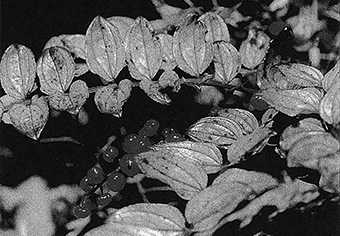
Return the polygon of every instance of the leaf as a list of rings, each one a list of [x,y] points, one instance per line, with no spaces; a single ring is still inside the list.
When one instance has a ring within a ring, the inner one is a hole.
[[[154,101],[163,105],[169,105],[171,102],[171,100],[168,95],[159,91],[161,88],[157,81],[145,80],[147,79],[143,80],[139,83],[139,87]]]
[[[327,155],[319,159],[318,165],[318,169],[321,174],[321,177],[319,182],[319,186],[323,188],[325,190],[329,192],[333,192],[340,193],[340,162],[340,151],[338,151],[334,154]]]
[[[130,96],[132,88],[132,83],[129,79],[125,79],[121,81],[120,81],[119,85],[113,84],[109,84],[111,85],[104,86],[96,91],[94,99],[96,105],[99,111],[103,113],[110,114],[111,114],[117,117],[121,117],[122,113],[122,108],[124,104]]]
[[[189,14],[186,18],[181,24],[174,34],[173,45],[173,51],[176,62],[179,68],[185,72],[193,76],[197,77],[205,71],[212,61],[213,57],[213,51],[211,42],[207,42],[205,38],[206,28],[204,24],[196,19],[197,16],[194,14]]]
[[[122,16],[113,16],[105,19],[111,24],[115,26],[119,32],[124,43],[125,39],[126,41],[126,36],[131,27],[134,23],[135,22],[133,18]]]
[[[278,65],[274,64],[274,65],[270,67],[265,78],[265,79],[260,77],[257,83],[259,87],[263,90],[269,88],[276,88],[284,90],[285,89],[298,89],[308,87],[321,87],[321,83],[323,79],[322,73],[317,69],[311,66],[306,65],[298,63],[293,63],[289,64],[282,64]]]
[[[155,230],[161,233],[169,233],[182,232],[185,228],[185,220],[181,212],[177,208],[167,204],[153,203],[139,203],[131,205],[122,208],[109,215],[107,219],[106,224],[117,223],[121,223],[126,225],[127,227],[132,226],[145,228]]]
[[[36,64],[34,56],[31,49],[19,44],[12,44],[7,48],[2,57],[0,64],[0,79],[2,87],[7,94],[19,100],[22,100],[33,91],[35,82],[36,70]]]
[[[320,121],[314,118],[307,118],[300,121],[297,127],[292,126],[292,125],[286,128],[281,135],[280,147],[284,150],[289,150],[292,146],[295,143],[307,136],[312,135],[323,134],[325,131]]]
[[[340,145],[338,141],[329,133],[323,132],[325,133],[319,134],[309,135],[299,140],[293,144],[288,153],[287,158],[287,165],[290,167],[297,167],[302,166],[313,169],[318,169],[317,165],[318,163],[318,159],[325,155],[332,154],[336,152],[340,149]]]
[[[339,124],[340,122],[340,83],[334,83],[334,86],[329,89],[325,95],[321,100],[319,108],[319,112],[322,119],[328,123],[333,125],[335,126]]]
[[[265,56],[269,47],[270,43],[270,37],[262,31],[258,31],[258,29],[254,28],[250,28],[248,33],[248,37],[241,44],[239,50],[242,65],[249,69],[253,69],[261,63]]]
[[[313,200],[319,196],[318,188],[313,184],[307,183],[297,179],[295,180],[291,180],[281,184],[277,187],[270,190],[264,193],[251,201],[248,205],[241,209],[233,213],[225,218],[225,222],[231,222],[235,220],[241,220],[240,228],[247,226],[251,221],[254,216],[257,215],[264,206],[274,206],[278,209],[270,215],[270,218],[274,217],[275,215],[288,209],[295,206],[299,202],[307,203]]]
[[[155,37],[156,40],[158,40],[161,46],[162,52],[162,61],[163,59],[162,68],[166,71],[173,70],[176,66],[177,65],[173,54],[173,36],[169,34],[161,33],[162,34],[157,34]]]
[[[86,61],[91,72],[97,74],[107,82],[112,82],[118,75],[125,65],[125,52],[123,43],[123,39],[118,30],[113,24],[111,24],[101,16],[96,16],[93,20],[88,28],[86,32],[86,36],[85,47],[87,54]]]
[[[200,16],[198,20],[203,22],[207,28],[206,39],[207,42],[209,42],[213,43],[222,41],[226,42],[226,43],[230,41],[230,36],[228,28],[226,23],[223,18],[214,12],[207,12]]]
[[[184,159],[184,160],[192,162],[193,164],[201,166],[207,174],[215,173],[221,169],[223,162],[222,154],[216,146],[212,144],[199,142],[187,141],[180,142],[169,142],[157,144],[152,146],[151,149],[157,151],[169,151],[170,153]]]
[[[325,91],[327,91],[331,89],[333,87],[339,87],[339,83],[340,69],[340,60],[338,60],[334,67],[331,70],[326,73],[322,81],[322,86]]]
[[[241,183],[252,189],[252,191],[256,194],[258,194],[262,192],[267,189],[272,188],[278,185],[278,181],[268,174],[262,172],[252,171],[248,171],[243,169],[235,168],[230,168],[232,169],[228,169],[217,177],[213,182],[212,185],[214,185],[225,184],[234,182]]]
[[[172,70],[165,70],[161,75],[158,81],[159,86],[163,89],[169,86],[173,88],[173,92],[177,92],[180,90],[181,86],[181,80],[176,72]]]
[[[140,169],[147,177],[151,178],[156,179],[167,184],[174,189],[174,190],[182,199],[188,200],[195,196],[196,194],[207,186],[207,175],[203,169],[200,166],[196,165],[180,156],[174,154],[168,150],[161,149],[157,151],[153,150],[141,153],[136,156],[136,160]]]
[[[243,134],[248,134],[254,132],[259,126],[259,124],[255,116],[250,112],[244,109],[234,108],[228,108],[226,109],[220,109],[217,111],[217,115],[223,117],[230,119],[238,123],[242,128]]]
[[[315,88],[302,88],[304,89],[290,90],[285,90],[267,89],[260,92],[258,96],[276,109],[285,114],[289,116],[295,116],[299,114],[305,114],[318,113],[320,100],[323,96],[323,92]]]
[[[252,155],[254,152],[258,152],[257,148],[260,147],[261,151],[264,144],[265,145],[266,145],[270,137],[276,135],[276,132],[275,132],[267,127],[260,127],[253,132],[249,134],[244,135],[240,137],[233,143],[228,147],[227,154],[228,161],[232,162],[230,163],[235,163],[239,161],[246,153],[252,151]]]
[[[10,118],[13,125],[16,129],[25,135],[35,140],[38,140],[43,129],[47,122],[49,114],[49,108],[47,103],[43,97],[38,98],[37,96],[34,96],[29,104],[19,103],[15,104],[10,108],[9,113]]]
[[[39,59],[37,65],[37,73],[39,77],[40,83],[40,90],[44,93],[48,95],[52,95],[57,92],[63,93],[67,91],[72,82],[74,76],[75,70],[75,64],[71,55],[69,51],[64,48],[58,46],[45,49],[42,55]]]
[[[242,136],[242,127],[235,121],[231,119],[223,117],[204,117],[199,120],[188,128],[187,134],[190,138],[196,141],[211,143],[221,148],[225,148],[235,142],[238,138]]]
[[[238,73],[241,67],[240,55],[239,54],[236,48],[231,44],[223,41],[219,41],[214,43],[213,46],[214,60],[213,60],[215,68],[215,76],[213,80],[219,81],[220,82],[224,84],[229,84],[234,78]]]
[[[47,43],[45,44],[44,49],[44,50],[51,47],[57,47],[55,46],[63,47],[72,53],[73,53],[76,58],[80,58],[84,60],[86,59],[85,42],[85,35],[79,34],[70,34],[72,35],[66,34],[62,34],[64,35],[55,36],[49,39]]]
[[[211,185],[203,190],[197,194],[187,203],[185,211],[185,217],[188,223],[193,225],[193,231],[203,231],[208,230],[214,227],[225,215],[230,213],[237,207],[239,203],[247,198],[251,192],[251,189],[241,183],[235,182],[230,183]]]
[[[132,77],[137,80],[144,80],[142,79],[152,80],[155,76],[158,71],[161,67],[162,63],[162,52],[160,42],[154,38],[152,34],[154,30],[151,25],[149,21],[142,17],[137,17],[134,24],[131,26],[130,30],[127,35],[126,42],[125,46],[129,70]]]
[[[71,85],[69,93],[63,93],[57,92],[52,95],[49,96],[49,103],[51,107],[58,111],[66,111],[73,115],[78,114],[81,108],[85,103],[89,96],[89,93],[88,88],[85,82],[81,80],[74,81]]]

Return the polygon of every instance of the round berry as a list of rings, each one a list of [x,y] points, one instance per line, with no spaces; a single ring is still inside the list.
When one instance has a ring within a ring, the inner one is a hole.
[[[115,147],[111,145],[104,151],[103,155],[103,159],[107,162],[113,162],[115,158],[119,155],[119,150]]]
[[[95,185],[101,183],[104,179],[105,177],[104,172],[101,166],[97,164],[98,165],[96,165],[87,171],[87,177],[88,177],[91,184]]]
[[[81,180],[79,185],[80,185],[81,188],[87,193],[91,192],[94,188],[94,187],[91,182],[89,178],[87,177],[89,176],[84,176]]]
[[[131,154],[125,154],[121,159],[120,157],[119,164],[120,167],[122,172],[129,176],[134,176],[138,173],[140,172],[139,166],[138,165],[135,159],[135,155]]]
[[[141,135],[151,137],[157,134],[158,128],[159,130],[160,125],[158,121],[153,119],[151,119],[147,121],[146,122],[141,130],[139,130],[138,134]]]
[[[165,139],[167,142],[175,142],[186,141],[186,138],[181,135],[177,133],[172,133],[168,135]]]
[[[80,206],[87,209],[91,211],[96,209],[97,208],[97,204],[92,201],[91,200],[88,196],[84,196],[81,201],[80,204]]]
[[[171,134],[172,133],[176,133],[175,129],[171,128],[167,128],[163,129],[161,133],[164,138],[165,138]]]
[[[271,23],[268,28],[269,33],[274,36],[279,36],[281,32],[285,31],[289,29],[290,29],[290,25],[282,21],[276,21],[272,23]]]
[[[116,171],[112,173],[107,177],[106,184],[109,189],[115,192],[119,192],[120,191],[124,188],[126,181],[126,179],[124,175],[123,174]]]
[[[78,205],[74,207],[73,210],[73,215],[78,218],[84,218],[88,217],[91,213],[91,211],[90,210],[79,205]]]
[[[261,98],[261,97],[254,95],[253,95],[250,100],[250,105],[257,110],[261,111],[267,109],[268,107],[268,103],[262,99]]]
[[[139,135],[135,134],[130,134],[125,137],[122,146],[123,144],[123,150],[127,153],[139,153],[147,150],[147,149],[151,144],[151,143],[150,139],[146,136]]]
[[[108,205],[112,202],[113,198],[113,196],[109,193],[105,193],[100,195],[96,198],[96,203],[102,207],[104,207]]]

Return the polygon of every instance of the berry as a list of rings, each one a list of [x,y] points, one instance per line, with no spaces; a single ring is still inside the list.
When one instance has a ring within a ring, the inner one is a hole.
[[[260,111],[264,110],[268,108],[268,103],[262,99],[261,98],[261,97],[254,95],[253,95],[250,100],[250,105],[255,109]]]
[[[92,201],[91,200],[88,196],[84,196],[81,201],[80,204],[80,206],[87,209],[91,211],[96,209],[97,208],[97,204]]]
[[[125,154],[121,159],[120,157],[119,164],[120,167],[122,172],[129,176],[133,176],[140,172],[139,166],[138,165],[133,154]]]
[[[161,133],[164,138],[165,138],[171,134],[172,133],[176,133],[175,129],[171,128],[167,128],[163,129]]]
[[[172,133],[170,134],[164,139],[168,142],[174,142],[187,141],[185,140],[187,139],[180,134],[176,133]]]
[[[89,176],[84,176],[81,180],[79,185],[80,185],[81,188],[87,193],[91,192],[92,189],[94,189],[94,187],[91,183],[89,178],[87,177]]]
[[[123,150],[127,153],[139,153],[147,150],[147,149],[151,144],[151,142],[147,136],[145,136],[134,134],[130,134],[125,137],[122,146],[123,144]]]
[[[114,172],[112,172],[108,177],[106,181],[106,184],[109,189],[115,192],[119,192],[120,191],[124,188],[126,181],[126,179],[124,175],[123,174],[116,171]]]
[[[272,23],[271,23],[268,28],[269,33],[274,36],[279,36],[283,31],[290,30],[290,25],[282,21],[276,21]]]
[[[84,218],[88,217],[91,213],[91,211],[90,210],[79,205],[78,205],[74,207],[73,210],[73,215],[78,218]]]
[[[146,122],[141,130],[139,130],[138,134],[144,136],[152,137],[152,136],[156,135],[160,125],[158,121],[153,119],[151,119],[147,121]]]
[[[91,184],[95,185],[101,183],[104,179],[105,177],[104,172],[100,165],[96,164],[98,165],[96,165],[87,171],[87,177],[88,177]]]
[[[107,162],[113,162],[115,158],[119,155],[119,150],[115,147],[111,145],[104,151],[103,155],[103,159]]]
[[[104,207],[111,203],[113,199],[113,196],[109,193],[105,193],[101,195],[99,195],[96,199],[96,203],[101,206]]]

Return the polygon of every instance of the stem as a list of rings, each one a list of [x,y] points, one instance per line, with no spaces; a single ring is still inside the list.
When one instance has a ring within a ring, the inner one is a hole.
[[[194,3],[190,0],[182,0],[188,5],[189,5],[190,8],[195,8],[195,7]]]
[[[157,187],[153,187],[146,189],[144,189],[145,193],[149,192],[164,191],[174,191],[171,187],[167,186],[161,186]]]
[[[142,197],[144,202],[146,203],[150,203],[150,202],[146,196],[145,193],[146,193],[145,189],[142,185],[141,182],[137,182],[137,184],[136,182],[137,188]]]
[[[69,142],[73,143],[83,146],[85,145],[81,143],[75,139],[74,139],[71,137],[65,136],[61,136],[63,137],[56,137],[48,138],[44,138],[39,140],[39,143],[46,143],[63,142]]]

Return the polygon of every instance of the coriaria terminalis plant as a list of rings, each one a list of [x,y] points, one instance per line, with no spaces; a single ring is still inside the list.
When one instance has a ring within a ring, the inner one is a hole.
[[[310,213],[327,203],[338,207],[340,188],[340,32],[329,28],[330,22],[340,23],[339,4],[331,1],[288,1],[276,0],[264,3],[260,1],[242,2],[226,7],[213,0],[209,9],[198,6],[189,0],[185,0],[186,8],[177,7],[160,0],[150,0],[161,18],[152,21],[141,15],[134,19],[126,16],[94,17],[86,29],[78,34],[60,34],[49,39],[37,60],[28,45],[13,43],[3,53],[0,65],[0,82],[4,93],[0,98],[0,115],[2,123],[12,126],[35,144],[68,143],[84,147],[84,143],[69,135],[47,137],[42,134],[47,123],[63,114],[70,114],[85,130],[91,118],[85,104],[93,103],[97,112],[114,117],[118,120],[127,119],[126,104],[140,91],[159,107],[171,106],[175,95],[190,87],[196,92],[190,99],[208,109],[204,116],[198,117],[182,131],[165,125],[157,118],[150,118],[134,131],[129,132],[124,126],[107,138],[106,143],[93,154],[94,165],[82,174],[82,178],[76,187],[61,187],[47,191],[44,181],[31,179],[15,190],[6,187],[0,188],[0,200],[8,211],[20,201],[9,199],[7,192],[25,192],[37,183],[39,191],[50,199],[43,204],[50,204],[60,197],[68,198],[73,219],[66,223],[66,236],[139,235],[207,236],[220,234],[231,235],[284,235],[261,226],[246,232],[262,216],[268,224],[291,210]],[[45,236],[53,235],[54,229],[48,220],[30,224],[24,216],[17,224],[23,235],[33,235],[37,226]],[[125,195],[121,193],[132,186],[131,195],[140,195],[140,202],[119,203]],[[0,156],[13,157],[12,151],[0,144]],[[102,224],[95,227],[86,227],[94,217],[102,218]],[[253,5],[259,7],[258,14],[247,14],[247,8]],[[100,83],[95,85],[86,79],[89,74],[99,78]],[[53,206],[61,212],[66,206]],[[171,201],[164,201],[164,196],[171,196]],[[274,163],[282,163],[278,169]],[[232,222],[237,222],[237,230]],[[45,226],[50,231],[42,231]],[[340,219],[334,216],[334,222]]]

